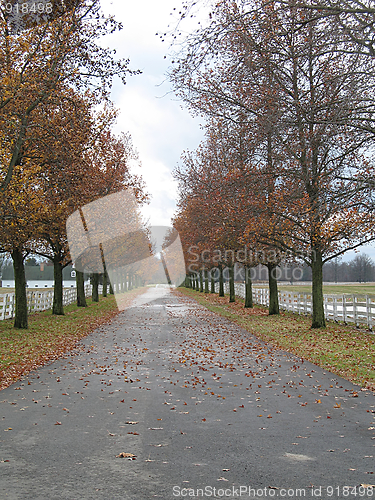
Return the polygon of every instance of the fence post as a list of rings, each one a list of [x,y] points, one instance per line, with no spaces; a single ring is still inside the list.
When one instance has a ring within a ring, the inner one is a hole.
[[[366,295],[366,311],[367,325],[370,330],[372,330],[372,321],[371,312],[370,299],[369,295]]]
[[[353,293],[352,295],[353,305],[353,320],[356,326],[358,326],[357,323],[357,308],[356,297]]]
[[[5,319],[5,315],[7,299],[7,294],[3,295],[2,294],[3,300],[3,307],[1,315],[1,320]]]

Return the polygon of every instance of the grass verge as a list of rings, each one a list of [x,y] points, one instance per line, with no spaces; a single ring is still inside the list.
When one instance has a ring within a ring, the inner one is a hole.
[[[31,371],[52,361],[62,356],[69,351],[75,348],[78,341],[88,335],[101,325],[108,322],[119,313],[114,295],[110,295],[106,298],[101,297],[98,303],[92,302],[91,298],[87,299],[88,308],[79,308],[74,304],[65,307],[65,316],[53,316],[50,311],[44,311],[29,316],[29,327],[26,331],[13,328],[14,319],[0,321],[0,391]],[[144,292],[146,288],[140,288],[128,292],[129,304],[138,295]]]
[[[206,294],[182,287],[177,291],[194,299],[202,305],[237,324],[252,334],[278,348],[295,354],[339,376],[368,389],[375,391],[375,335],[352,327],[328,322],[326,329],[311,329],[311,318],[282,311],[280,315],[268,316],[268,309],[256,305],[253,309],[245,309],[242,299],[237,298],[235,303],[229,303],[229,299],[226,295],[223,299],[216,294]]]

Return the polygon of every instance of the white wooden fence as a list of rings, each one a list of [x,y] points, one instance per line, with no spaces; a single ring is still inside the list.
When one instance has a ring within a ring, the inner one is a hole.
[[[352,322],[358,326],[365,325],[372,331],[375,323],[375,295],[339,294],[324,294],[324,302],[325,316],[327,320],[340,321],[347,323]],[[312,293],[301,293],[278,290],[280,308],[294,313],[308,315],[312,314]],[[269,306],[269,288],[252,288],[254,304]],[[245,283],[235,283],[235,294],[240,297],[245,298]],[[229,283],[224,283],[224,289],[225,293],[229,293]],[[218,293],[219,287],[219,283],[215,283],[215,289]]]
[[[52,309],[53,301],[53,290],[44,291],[28,290],[27,293],[28,309],[30,313]],[[15,303],[15,293],[13,292],[0,294],[0,320],[9,319],[14,317]],[[63,305],[66,306],[76,301],[77,295],[77,288],[67,288],[63,290]],[[91,296],[92,291],[92,287],[88,282],[85,286],[85,296]]]

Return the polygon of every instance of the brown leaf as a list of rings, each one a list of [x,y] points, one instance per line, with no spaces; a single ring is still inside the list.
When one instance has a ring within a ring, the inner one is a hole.
[[[136,455],[135,455],[131,453],[126,452],[122,452],[118,455],[116,455],[116,458],[126,458],[134,460],[136,459]]]

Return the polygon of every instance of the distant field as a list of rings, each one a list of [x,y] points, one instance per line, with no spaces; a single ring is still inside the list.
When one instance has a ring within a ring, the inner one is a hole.
[[[0,287],[0,294],[6,293],[10,293],[14,292],[14,288],[6,287]],[[54,289],[52,288],[45,288],[39,287],[41,288],[29,288],[26,290],[39,291],[49,291]]]
[[[367,284],[369,283],[363,284],[357,283],[359,284],[352,284],[348,285],[342,284],[323,285],[323,294],[362,294],[375,295],[375,283]],[[281,290],[292,291],[296,293],[311,293],[311,285],[284,285],[279,282],[278,287]],[[255,288],[265,287],[267,285],[258,285],[254,283],[253,286]]]

